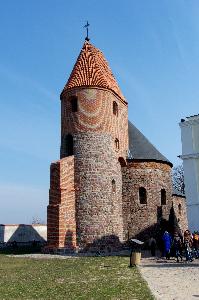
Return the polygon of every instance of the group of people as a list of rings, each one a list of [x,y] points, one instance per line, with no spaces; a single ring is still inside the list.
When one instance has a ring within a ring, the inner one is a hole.
[[[197,233],[192,234],[188,229],[184,232],[184,235],[180,233],[177,231],[172,235],[167,231],[165,231],[162,237],[163,251],[162,256],[169,260],[171,256],[176,257],[177,261],[177,262],[182,261],[183,255],[185,256],[187,261],[193,261],[193,258],[199,258],[199,234]],[[150,241],[151,252],[152,256],[156,256],[155,255],[156,242],[154,238],[151,238]]]

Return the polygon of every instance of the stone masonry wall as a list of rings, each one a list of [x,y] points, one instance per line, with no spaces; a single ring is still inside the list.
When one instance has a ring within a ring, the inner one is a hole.
[[[172,197],[173,205],[175,212],[177,218],[179,222],[179,225],[182,231],[183,232],[188,229],[187,211],[186,204],[186,198],[181,196],[173,195]]]
[[[82,249],[90,244],[95,243],[103,244],[104,241],[113,239],[109,243],[117,242],[122,241],[123,237],[122,194],[122,180],[121,167],[113,150],[111,145],[111,134],[84,133],[74,135],[75,141],[75,179],[77,187],[76,195],[77,203],[77,231],[79,247]]]
[[[144,238],[147,238],[155,229],[157,223],[161,217],[168,219],[169,211],[172,204],[172,197],[171,167],[166,164],[158,162],[129,162],[127,166],[123,168],[123,207],[124,229],[124,238],[126,239],[137,236]],[[139,197],[139,187],[145,187],[147,194],[147,204],[140,204]],[[166,205],[161,205],[161,189],[166,189]]]
[[[50,173],[50,184],[49,199],[49,203],[47,211],[47,235],[48,247],[56,248],[60,248],[73,249],[76,247],[76,230],[75,207],[75,197],[74,174],[74,156],[70,156],[51,164]]]

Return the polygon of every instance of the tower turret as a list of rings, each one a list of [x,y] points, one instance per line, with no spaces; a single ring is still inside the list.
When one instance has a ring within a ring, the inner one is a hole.
[[[50,201],[48,217],[48,228],[58,227],[57,232],[57,238],[48,229],[48,237],[49,243],[59,248],[67,248],[70,240],[71,247],[83,249],[96,243],[110,239],[123,241],[122,192],[122,179],[121,164],[125,164],[128,147],[128,120],[127,103],[119,88],[117,83],[101,51],[96,48],[86,40],[68,80],[61,94],[61,138],[60,161],[51,165],[51,178]],[[56,187],[52,186],[56,180],[52,179],[55,172],[59,178]],[[55,190],[59,192],[56,200],[52,200]],[[53,212],[53,207],[57,209],[57,218]],[[70,232],[70,239],[64,237]],[[53,171],[54,167],[58,171]]]

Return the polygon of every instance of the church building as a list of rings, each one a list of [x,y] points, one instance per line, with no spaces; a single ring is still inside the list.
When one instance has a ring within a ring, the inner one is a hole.
[[[102,52],[93,45],[86,39],[69,78],[60,96],[61,102],[61,137],[60,160],[52,163],[50,169],[50,180],[49,203],[47,210],[47,233],[48,249],[56,253],[63,251],[94,251],[98,249],[108,251],[114,250],[132,237],[137,237],[146,239],[153,235],[156,227],[163,218],[168,219],[171,206],[174,206],[179,223],[184,230],[187,225],[185,198],[172,190],[172,179],[171,175],[172,163],[159,152],[148,140],[128,119],[128,103],[122,93]]]

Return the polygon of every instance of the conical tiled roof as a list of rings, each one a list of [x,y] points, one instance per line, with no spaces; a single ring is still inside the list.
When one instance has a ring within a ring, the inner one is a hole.
[[[171,165],[172,167],[172,163],[154,147],[146,137],[129,121],[128,122],[128,128],[129,144],[129,148],[132,159],[136,160],[155,161],[159,161],[167,163]]]
[[[62,93],[65,91],[75,87],[85,86],[88,87],[92,86],[106,88],[112,91],[116,94],[122,99],[125,100],[124,96],[123,96],[111,70],[102,52],[87,41],[86,40],[75,64],[71,74],[64,88]]]

